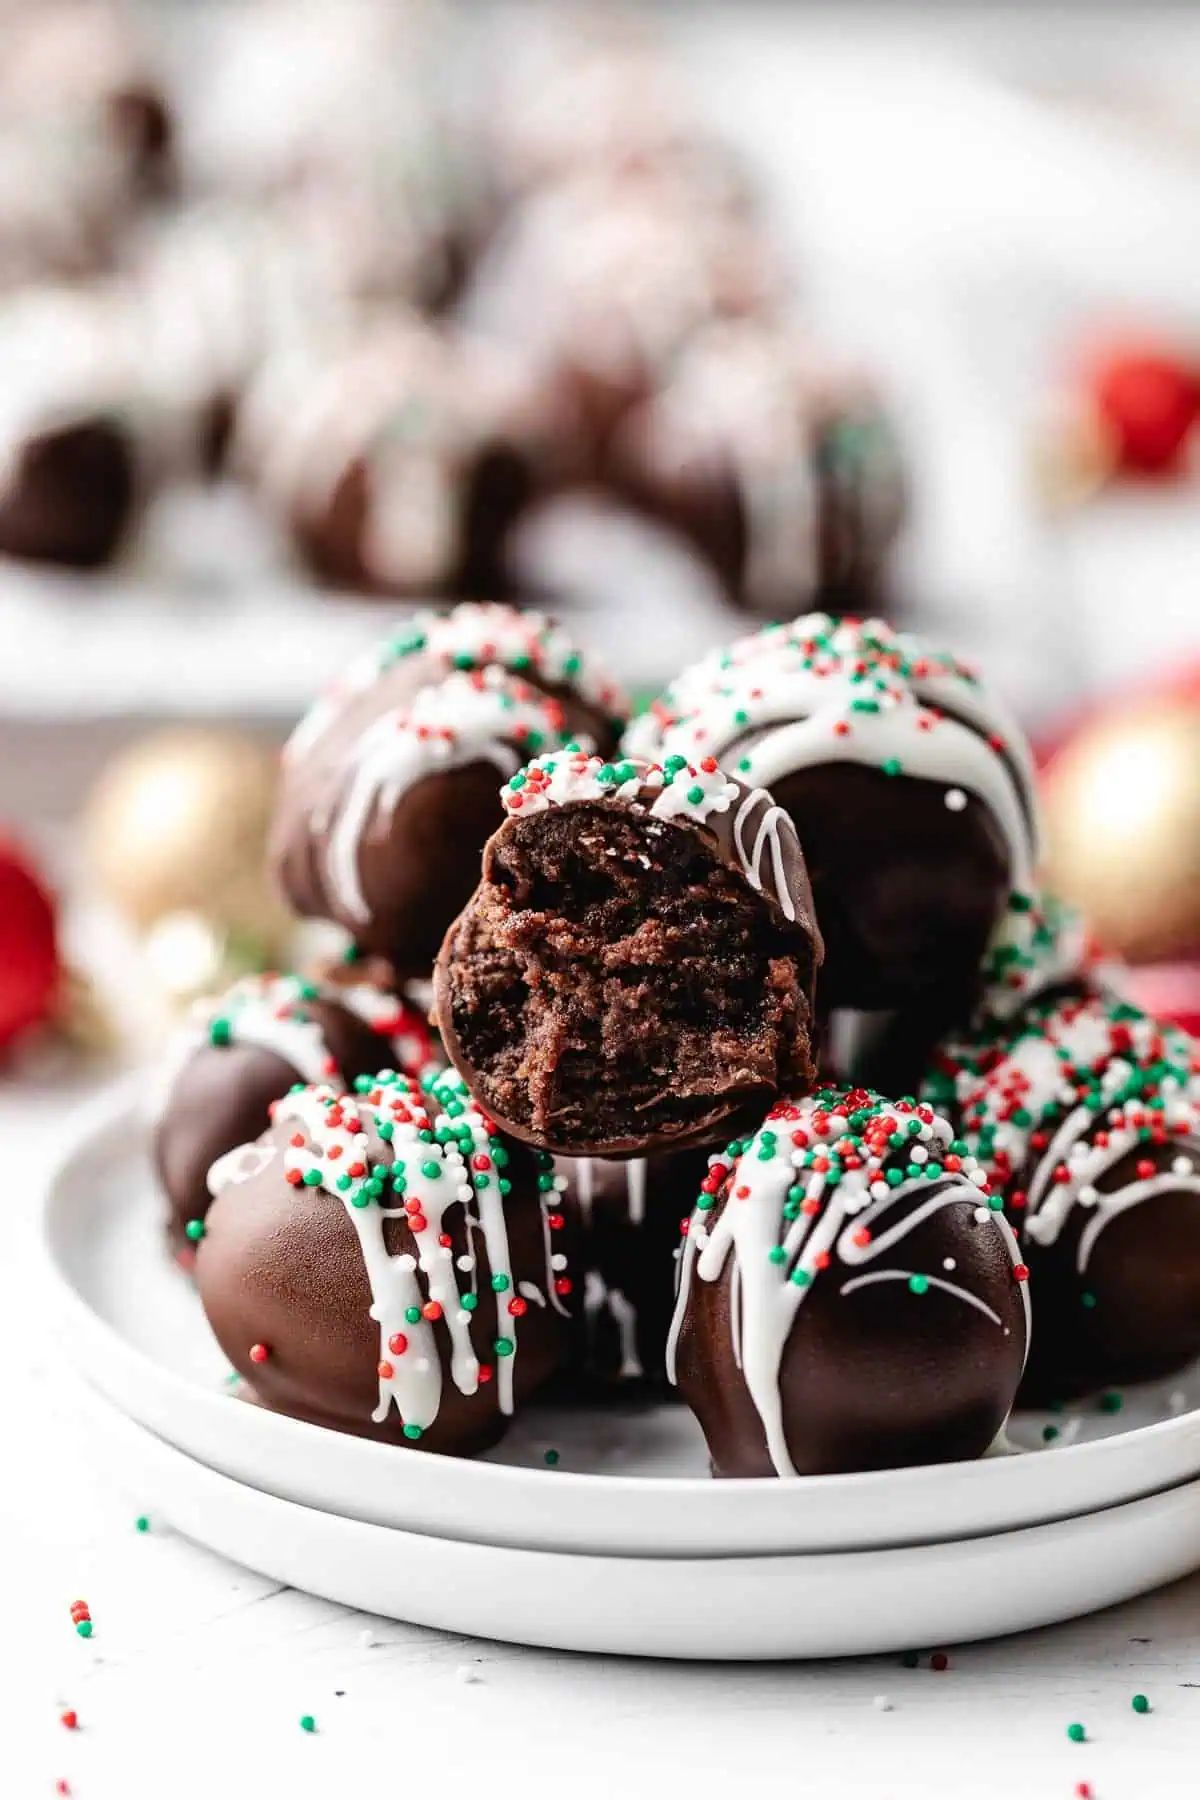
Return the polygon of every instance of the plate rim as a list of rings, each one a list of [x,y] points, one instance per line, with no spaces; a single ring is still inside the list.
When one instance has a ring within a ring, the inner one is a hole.
[[[1014,1472],[1019,1467],[1034,1468],[1044,1453],[1092,1469],[1129,1452],[1128,1446],[1200,1433],[1200,1407],[1109,1437],[1005,1456],[887,1470],[765,1479],[613,1474],[554,1468],[555,1494],[604,1493],[612,1500],[649,1496],[660,1505],[702,1504],[707,1515],[735,1515],[750,1502],[759,1509],[783,1508],[799,1493],[820,1494],[832,1508],[843,1495],[887,1497],[928,1483],[935,1472],[973,1489],[1034,1480]],[[86,1299],[61,1256],[55,1227],[63,1191],[83,1154],[93,1154],[126,1131],[146,1135],[145,1074],[125,1075],[81,1106],[39,1188],[37,1227],[43,1274],[51,1285],[56,1317],[81,1320],[86,1331],[103,1339],[109,1352],[132,1369],[152,1369],[154,1379],[189,1408],[199,1407],[216,1418],[215,1408],[229,1407],[230,1397],[187,1378],[168,1366],[156,1364]],[[457,1479],[478,1489],[481,1509],[493,1489],[520,1489],[544,1471],[471,1459],[441,1457],[409,1449],[403,1453],[441,1467],[452,1461]],[[302,1450],[328,1429],[262,1408],[254,1413],[267,1443],[273,1438]],[[366,1464],[395,1467],[396,1446],[335,1432],[345,1455]],[[1042,1515],[1035,1523],[1054,1523],[1169,1490],[1176,1482],[1156,1485],[1091,1508]],[[154,1431],[89,1375],[87,1384],[142,1429]],[[956,1541],[951,1530],[935,1538],[907,1539],[908,1543]],[[998,1536],[997,1527],[986,1527],[965,1536]],[[1028,1529],[1032,1520],[1001,1530]],[[713,1552],[714,1559],[739,1551]],[[183,1456],[193,1453],[173,1443]],[[1200,1445],[1195,1470],[1200,1477]]]

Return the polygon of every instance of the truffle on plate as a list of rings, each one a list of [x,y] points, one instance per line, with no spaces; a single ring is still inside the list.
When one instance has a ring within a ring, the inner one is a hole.
[[[749,788],[706,757],[693,766],[674,756],[662,767],[632,760],[612,764],[569,750],[539,757],[510,779],[502,794],[506,820],[486,846],[481,884],[447,934],[434,974],[435,1014],[448,1054],[487,1110],[508,1132],[562,1155],[636,1156],[715,1140],[755,1116],[781,1092],[805,1090],[814,1079],[810,1048],[812,983],[822,950],[801,848],[790,820],[763,789]]]

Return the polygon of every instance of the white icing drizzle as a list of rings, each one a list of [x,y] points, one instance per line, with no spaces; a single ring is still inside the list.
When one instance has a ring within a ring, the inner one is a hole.
[[[1021,1212],[1024,1235],[1037,1246],[1050,1247],[1058,1240],[1077,1206],[1089,1213],[1076,1248],[1076,1273],[1084,1275],[1099,1236],[1115,1216],[1166,1192],[1200,1194],[1200,1175],[1181,1147],[1200,1153],[1200,1055],[1186,1036],[1095,993],[1084,1001],[1070,1000],[1033,1020],[983,1073],[977,1056],[952,1045],[947,1050],[967,1140],[1011,1196],[1029,1174]],[[1104,1179],[1122,1160],[1140,1151],[1150,1168],[1118,1187],[1104,1187]],[[1049,1141],[1038,1151],[1031,1143],[1035,1133],[1049,1131]]]
[[[289,760],[306,754],[350,701],[380,680],[398,661],[417,654],[432,659],[436,678],[448,676],[468,663],[474,668],[496,665],[518,676],[531,676],[576,693],[587,702],[620,718],[628,713],[628,700],[618,684],[558,623],[538,611],[522,611],[501,602],[462,602],[446,612],[421,609],[374,649],[354,659],[326,692],[318,698],[293,732],[284,751]]]
[[[644,1374],[637,1347],[637,1312],[622,1291],[608,1284],[598,1270],[588,1269],[585,1274],[584,1310],[589,1343],[594,1343],[600,1317],[607,1311],[617,1330],[620,1353],[619,1379],[640,1380]]]
[[[672,685],[656,710],[627,735],[628,745],[661,759],[672,754],[723,757],[748,734],[762,734],[739,751],[738,772],[767,789],[791,772],[830,762],[850,762],[935,782],[976,795],[994,814],[1009,847],[1011,885],[1024,890],[1031,881],[1036,849],[1031,766],[1021,733],[1002,707],[950,659],[928,655],[878,621],[834,623],[826,614],[810,614],[783,628],[771,628],[708,657]]]
[[[495,666],[471,673],[456,673],[434,686],[420,690],[408,707],[376,717],[348,751],[344,781],[334,784],[326,801],[312,812],[312,836],[327,834],[326,870],[330,893],[345,914],[358,921],[369,919],[370,909],[362,889],[359,855],[364,834],[390,818],[403,795],[422,778],[478,762],[491,762],[503,776],[515,772],[521,759],[517,744],[563,743],[561,708]]]
[[[645,1221],[646,1207],[647,1167],[645,1159],[634,1158],[625,1162],[625,1174],[627,1201],[627,1214],[630,1224],[640,1225]]]
[[[507,814],[527,816],[558,806],[587,802],[616,801],[636,805],[651,818],[666,820],[684,818],[701,825],[711,816],[727,813],[736,800],[740,803],[734,818],[733,847],[744,876],[757,891],[764,892],[762,873],[766,850],[770,847],[774,898],[789,921],[797,919],[795,897],[789,886],[783,844],[789,840],[798,866],[800,853],[791,821],[762,788],[750,790],[721,770],[711,756],[694,765],[679,756],[664,766],[630,759],[609,764],[599,757],[571,751],[535,758],[501,790],[501,800]],[[747,823],[760,809],[763,814],[749,850],[744,839]]]
[[[351,1096],[321,1085],[295,1090],[277,1104],[274,1123],[298,1126],[283,1150],[285,1176],[294,1184],[315,1187],[344,1206],[358,1238],[371,1291],[371,1316],[379,1325],[379,1401],[371,1417],[381,1424],[394,1404],[409,1437],[417,1438],[435,1422],[441,1405],[443,1371],[435,1325],[439,1319],[450,1339],[449,1376],[461,1393],[473,1395],[480,1385],[480,1366],[469,1332],[478,1305],[478,1258],[469,1254],[456,1260],[445,1221],[453,1206],[462,1206],[468,1243],[481,1234],[497,1307],[496,1405],[510,1415],[522,1299],[514,1312],[508,1307],[516,1295],[500,1176],[508,1155],[457,1082],[429,1083],[427,1100],[417,1082],[399,1077],[378,1082],[369,1093]],[[265,1146],[242,1146],[217,1165],[223,1185],[247,1179],[264,1164],[252,1154]],[[407,1223],[412,1249],[393,1254],[386,1245],[385,1226],[390,1219]],[[464,1289],[457,1279],[464,1263],[470,1280]],[[420,1134],[431,1130],[436,1141],[425,1141]],[[378,1136],[388,1139],[382,1156]]]
[[[824,1090],[804,1101],[777,1106],[739,1154],[731,1171],[720,1154],[711,1160],[709,1182],[691,1219],[681,1258],[678,1294],[667,1346],[667,1373],[675,1381],[677,1346],[695,1279],[716,1282],[729,1264],[732,1350],[762,1423],[770,1459],[779,1475],[795,1474],[786,1439],[780,1382],[783,1354],[797,1314],[814,1280],[833,1264],[856,1270],[902,1242],[920,1222],[948,1206],[977,1203],[988,1182],[986,1172],[973,1156],[961,1155],[945,1166],[954,1134],[948,1122],[928,1108],[918,1110],[859,1091]],[[1019,1281],[1025,1320],[1025,1351],[1029,1341],[1029,1300],[1015,1237],[999,1211],[983,1206],[981,1223],[1000,1235]],[[934,1285],[963,1299],[1001,1323],[993,1308],[961,1286],[930,1274],[878,1271],[916,1284],[914,1296]],[[844,1142],[862,1166],[843,1169],[835,1185],[811,1163],[816,1154],[828,1162]],[[710,1223],[717,1191],[727,1180],[729,1193],[715,1221]],[[841,1284],[843,1295],[878,1273],[870,1270]],[[932,1178],[925,1172],[932,1161],[938,1168],[932,1193],[919,1200]],[[887,1145],[892,1131],[905,1135],[900,1149]],[[885,1179],[889,1171],[905,1171],[895,1186]],[[803,1189],[803,1199],[788,1202],[793,1187]],[[857,1148],[849,1140],[852,1130],[864,1140]]]
[[[224,1154],[211,1165],[207,1173],[206,1184],[210,1195],[215,1198],[228,1187],[253,1178],[269,1165],[277,1153],[273,1146],[261,1144],[243,1144]]]

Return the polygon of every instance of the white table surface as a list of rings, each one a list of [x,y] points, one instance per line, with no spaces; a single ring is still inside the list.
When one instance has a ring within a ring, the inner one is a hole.
[[[0,1076],[0,1137],[10,1229],[0,1319],[9,1451],[0,1483],[0,1792],[9,1800],[53,1794],[60,1779],[79,1800],[170,1800],[195,1793],[240,1800],[325,1796],[530,1795],[608,1789],[640,1797],[686,1780],[689,1793],[901,1796],[1069,1799],[1085,1781],[1096,1800],[1138,1800],[1197,1791],[1196,1746],[1200,1738],[1200,1577],[1088,1620],[993,1644],[950,1648],[948,1668],[908,1667],[893,1657],[807,1665],[666,1665],[513,1649],[368,1618],[267,1581],[179,1538],[160,1518],[138,1533],[144,1502],[123,1487],[120,1469],[81,1461],[73,1438],[70,1346],[51,1341],[39,1312],[33,1212],[37,1186],[63,1125],[95,1084],[72,1072]],[[86,1598],[96,1627],[89,1643],[75,1636],[68,1608]],[[1135,1691],[1150,1696],[1152,1712],[1139,1717],[1129,1704]],[[1070,1743],[1065,1726],[1084,1722],[1089,1741]],[[77,1710],[78,1731],[60,1725],[63,1708]],[[297,1723],[306,1713],[318,1721],[311,1737]]]

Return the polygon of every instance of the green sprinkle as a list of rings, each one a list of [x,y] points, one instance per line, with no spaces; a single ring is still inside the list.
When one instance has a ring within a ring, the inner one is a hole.
[[[705,797],[704,789],[698,785],[694,785],[687,790],[686,798],[691,805],[697,806],[701,804]]]
[[[497,1356],[504,1358],[512,1355],[515,1347],[513,1341],[506,1337],[498,1337],[493,1344],[494,1351]]]
[[[214,1047],[228,1047],[232,1040],[232,1032],[231,1021],[225,1017],[218,1017],[211,1022],[209,1029],[209,1042]]]
[[[204,1221],[200,1219],[193,1219],[188,1221],[185,1227],[185,1235],[191,1242],[196,1243],[203,1239],[206,1233],[206,1227]]]
[[[421,1316],[420,1308],[416,1306],[409,1306],[405,1311],[405,1317],[408,1322],[415,1324],[420,1320]]]
[[[768,1260],[774,1264],[779,1264],[785,1261],[786,1257],[786,1252],[783,1246],[778,1245],[771,1248],[768,1253]]]
[[[1136,1693],[1131,1700],[1132,1709],[1137,1713],[1142,1714],[1146,1714],[1151,1710],[1149,1700],[1147,1696],[1141,1693]]]
[[[149,1532],[150,1528],[150,1520],[148,1516],[144,1515],[139,1515],[134,1522],[136,1531],[141,1534],[145,1534]]]
[[[902,771],[902,765],[900,759],[892,757],[884,760],[881,765],[881,769],[884,774],[890,776],[898,776]]]
[[[558,1465],[560,1461],[560,1453],[557,1449],[551,1448],[544,1451],[543,1461],[547,1467],[554,1467]]]
[[[1076,1743],[1084,1742],[1086,1738],[1086,1729],[1082,1723],[1074,1722],[1067,1725],[1066,1734],[1069,1740]]]
[[[403,1433],[405,1437],[411,1441],[416,1441],[423,1435],[423,1428],[414,1424],[405,1424],[403,1427]]]
[[[1090,1291],[1085,1291],[1081,1293],[1080,1299],[1082,1306],[1088,1309],[1092,1309],[1096,1306],[1097,1302],[1095,1294]]]
[[[908,1669],[916,1669],[919,1665],[919,1653],[915,1651],[905,1651],[901,1657],[901,1665]]]
[[[497,1273],[492,1276],[491,1281],[491,1286],[493,1291],[499,1293],[506,1291],[511,1285],[510,1275],[503,1273]]]
[[[812,1278],[811,1273],[802,1268],[798,1268],[793,1271],[790,1280],[799,1287],[806,1287],[811,1284]]]
[[[431,1180],[441,1178],[442,1170],[440,1163],[430,1160],[421,1164],[421,1172],[426,1178]]]
[[[91,1637],[93,1632],[93,1625],[91,1619],[84,1619],[77,1622],[75,1627],[77,1634],[82,1638],[86,1639]]]
[[[1121,1411],[1123,1406],[1123,1395],[1113,1389],[1102,1394],[1099,1400],[1099,1410],[1105,1414],[1115,1414]]]
[[[316,1721],[314,1715],[306,1714],[300,1717],[299,1724],[302,1731],[311,1734],[316,1732]]]
[[[313,1168],[305,1171],[303,1178],[304,1185],[313,1186],[321,1186],[322,1176],[320,1169]]]
[[[1048,1425],[1043,1427],[1041,1435],[1044,1442],[1048,1443],[1052,1442],[1058,1438],[1060,1434],[1059,1427],[1052,1425]]]
[[[923,1295],[928,1291],[930,1283],[927,1276],[920,1274],[913,1274],[909,1279],[908,1284],[910,1291],[916,1295]]]

